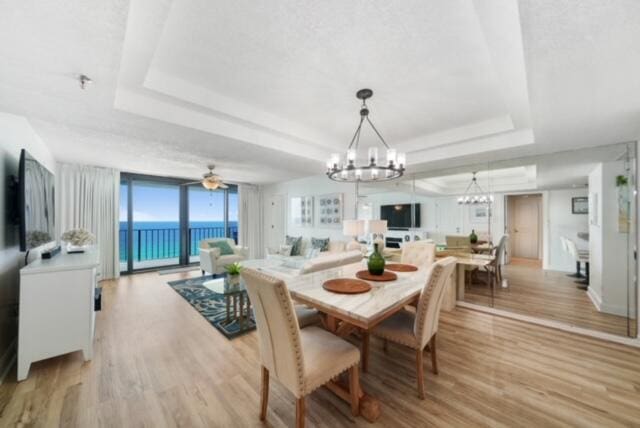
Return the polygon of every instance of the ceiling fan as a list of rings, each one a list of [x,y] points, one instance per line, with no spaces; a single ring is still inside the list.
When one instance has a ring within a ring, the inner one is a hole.
[[[221,177],[213,172],[215,165],[208,165],[209,172],[203,174],[203,179],[199,181],[196,181],[182,184],[185,185],[202,184],[203,187],[209,190],[222,189],[227,189],[228,185],[224,183]]]

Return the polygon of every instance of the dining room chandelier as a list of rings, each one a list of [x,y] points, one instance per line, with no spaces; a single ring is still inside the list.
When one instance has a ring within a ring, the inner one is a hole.
[[[462,196],[458,197],[457,202],[461,205],[480,205],[484,204],[489,205],[494,201],[493,195],[485,192],[484,191],[477,181],[476,174],[478,172],[472,172],[472,179]]]
[[[369,110],[365,101],[373,95],[373,91],[369,89],[360,89],[355,96],[362,101],[360,112],[360,120],[357,128],[348,147],[344,161],[339,153],[333,153],[327,163],[327,176],[332,180],[343,182],[364,182],[387,181],[401,177],[405,171],[406,155],[398,152],[389,146],[369,118]],[[362,126],[365,120],[371,127],[383,145],[386,150],[386,158],[383,162],[379,162],[378,147],[368,147],[367,156],[365,163],[358,164],[358,151]]]

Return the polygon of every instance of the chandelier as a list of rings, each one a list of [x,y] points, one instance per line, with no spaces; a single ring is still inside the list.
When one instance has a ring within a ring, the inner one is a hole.
[[[345,161],[341,163],[341,155],[335,152],[327,162],[327,176],[332,180],[344,182],[368,182],[393,180],[402,176],[405,169],[406,157],[405,153],[399,153],[394,149],[390,148],[369,118],[369,110],[365,101],[373,95],[373,91],[369,89],[360,89],[355,96],[362,101],[360,112],[360,120],[357,128],[347,149]],[[358,148],[362,126],[365,120],[371,127],[386,149],[386,158],[383,163],[379,163],[377,147],[368,147],[366,164],[358,165]]]
[[[457,200],[458,204],[463,205],[479,205],[483,204],[490,205],[494,200],[493,196],[485,192],[478,183],[476,177],[476,172],[472,172],[472,180],[467,187],[465,191],[463,196],[460,196]]]

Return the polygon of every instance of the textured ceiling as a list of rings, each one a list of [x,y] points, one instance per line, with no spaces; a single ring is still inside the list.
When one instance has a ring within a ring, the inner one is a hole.
[[[373,120],[391,144],[410,153],[411,171],[433,170],[466,162],[530,155],[637,139],[640,135],[640,3],[636,0],[525,0],[517,1],[473,0],[430,1],[370,0],[312,2],[287,0],[248,1],[188,0],[54,0],[38,2],[32,0],[7,4],[0,15],[0,110],[26,116],[59,160],[112,166],[136,172],[198,178],[207,162],[218,163],[221,175],[232,181],[268,182],[323,172],[323,157],[346,146],[357,120],[358,103],[352,94],[367,85],[376,92],[370,103]],[[82,92],[74,79],[80,72],[91,76],[96,83]]]

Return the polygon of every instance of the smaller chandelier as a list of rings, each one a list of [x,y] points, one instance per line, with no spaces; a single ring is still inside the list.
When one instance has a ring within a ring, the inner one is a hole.
[[[344,182],[363,182],[388,181],[401,177],[405,170],[406,157],[404,153],[399,153],[394,149],[390,148],[368,117],[369,111],[365,101],[373,95],[373,91],[369,89],[360,89],[355,96],[363,101],[360,110],[360,121],[347,150],[344,163],[339,153],[333,153],[327,163],[327,176],[332,180]],[[386,159],[383,163],[379,163],[377,147],[369,147],[367,153],[367,162],[361,165],[357,165],[357,156],[361,130],[364,120],[368,122],[386,149]]]
[[[484,205],[482,204],[490,205],[494,200],[493,195],[484,192],[480,185],[478,183],[476,177],[476,172],[472,172],[472,180],[465,191],[463,196],[458,197],[457,202],[461,205]]]

